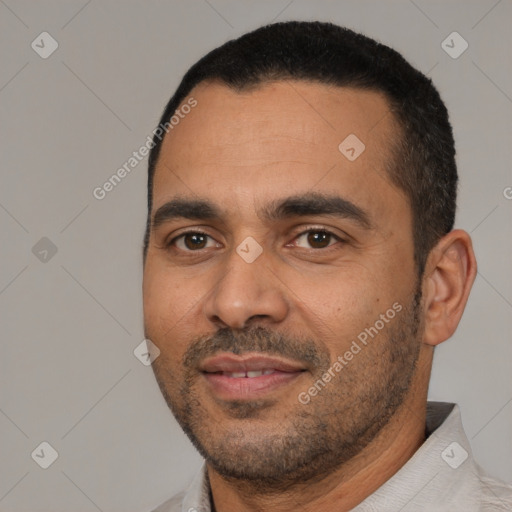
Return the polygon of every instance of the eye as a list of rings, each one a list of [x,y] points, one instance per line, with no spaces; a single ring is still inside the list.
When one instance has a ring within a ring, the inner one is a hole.
[[[219,245],[215,240],[205,233],[201,232],[193,231],[195,232],[189,232],[183,233],[169,242],[168,246],[175,246],[179,249],[185,251],[195,251],[217,246]]]
[[[328,247],[338,242],[343,240],[329,231],[322,229],[311,229],[306,231],[299,235],[296,239],[295,245],[305,248],[319,249],[323,249]]]

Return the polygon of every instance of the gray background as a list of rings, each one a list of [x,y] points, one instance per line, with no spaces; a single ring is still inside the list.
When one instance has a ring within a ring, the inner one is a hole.
[[[450,111],[456,137],[461,183],[457,226],[472,233],[480,271],[460,327],[453,339],[437,348],[429,398],[458,402],[477,459],[490,474],[512,482],[512,394],[510,333],[512,313],[511,228],[512,189],[510,127],[512,115],[511,66],[510,62],[512,7],[511,0],[451,1],[202,1],[45,1],[0,0],[1,68],[0,95],[2,163],[0,197],[1,261],[0,270],[1,354],[0,365],[0,510],[12,512],[148,511],[187,484],[201,461],[169,413],[150,369],[132,354],[143,338],[141,288],[142,267],[141,251],[145,217],[146,159],[101,201],[92,197],[93,188],[102,185],[146,140],[185,69],[212,47],[264,23],[294,19],[328,20],[354,28],[393,46],[436,83]],[[60,455],[48,469],[41,469],[30,455],[43,440],[51,444]],[[452,31],[458,31],[470,46],[458,59],[451,58],[440,45]],[[42,31],[48,31],[60,46],[44,60],[30,46]],[[56,254],[41,252],[49,248],[45,236],[58,248]]]

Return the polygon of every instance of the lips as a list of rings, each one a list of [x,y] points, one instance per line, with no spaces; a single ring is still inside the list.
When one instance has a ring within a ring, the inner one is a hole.
[[[249,371],[243,372],[245,371],[239,372],[222,372],[221,374],[228,377],[235,378],[250,378],[259,377],[263,375],[268,375],[273,373],[276,371],[273,369],[267,369],[263,370]]]
[[[233,354],[223,354],[206,359],[200,366],[200,370],[207,373],[217,373],[221,372],[232,373],[246,373],[274,370],[285,372],[296,372],[306,369],[299,363],[276,357],[257,354],[252,354],[241,356],[237,356]]]
[[[223,354],[206,359],[199,367],[207,382],[210,390],[216,397],[227,400],[259,398],[286,385],[302,375],[307,369],[298,362],[278,357],[258,354],[246,354],[239,356],[232,354]]]

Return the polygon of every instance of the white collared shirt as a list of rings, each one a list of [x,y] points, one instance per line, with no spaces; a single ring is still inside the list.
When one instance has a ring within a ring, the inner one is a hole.
[[[356,512],[469,512],[512,511],[512,486],[502,483],[487,476],[474,460],[469,443],[462,426],[459,407],[455,404],[430,401],[427,405],[427,423],[426,427],[427,439],[403,467],[378,489],[351,511]],[[178,495],[158,507],[152,512],[211,512],[209,483],[205,463],[187,491]]]

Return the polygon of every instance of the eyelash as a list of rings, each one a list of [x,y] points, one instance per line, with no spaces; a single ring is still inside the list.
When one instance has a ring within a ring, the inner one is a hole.
[[[347,241],[342,238],[331,231],[324,228],[311,227],[295,235],[294,240],[296,240],[306,234],[311,233],[322,233],[328,235],[333,238],[338,242],[344,243]],[[199,235],[207,237],[214,240],[209,234],[203,231],[199,230],[190,231],[184,232],[170,240],[169,242],[165,244],[166,248],[170,248],[175,245],[176,242],[181,239],[188,235]],[[335,244],[331,244],[326,247],[318,249],[316,248],[310,248],[309,250],[316,252],[321,251],[329,250]],[[196,252],[200,252],[205,249],[200,249],[196,250],[184,250],[184,252],[189,252],[191,253]]]

